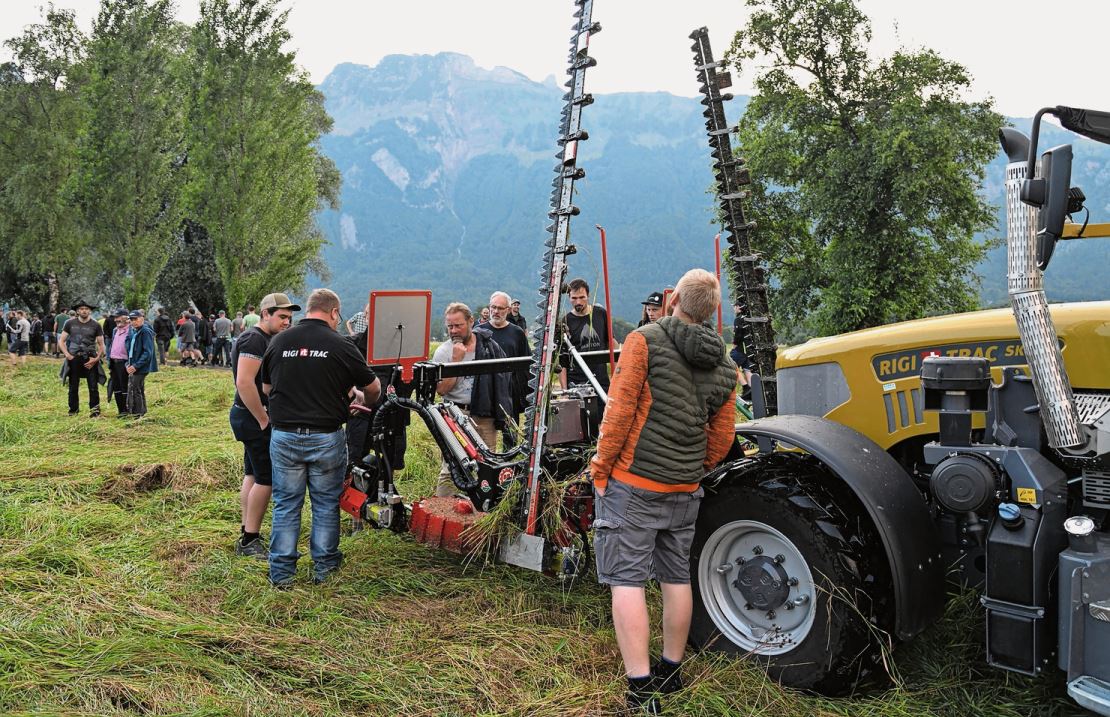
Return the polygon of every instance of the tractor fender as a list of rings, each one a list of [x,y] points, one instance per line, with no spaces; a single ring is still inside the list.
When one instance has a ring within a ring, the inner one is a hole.
[[[904,640],[917,635],[940,616],[945,598],[945,571],[941,561],[940,538],[929,508],[916,485],[899,463],[868,437],[842,424],[820,417],[804,415],[783,415],[760,419],[735,425],[737,434],[766,444],[768,439],[799,448],[816,458],[849,487],[864,507],[878,533],[888,560],[895,598],[895,635]]]

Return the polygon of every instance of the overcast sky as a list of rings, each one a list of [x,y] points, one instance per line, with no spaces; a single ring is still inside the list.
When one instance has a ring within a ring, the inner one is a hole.
[[[1110,110],[1110,85],[1105,78],[1108,50],[1103,46],[1110,6],[1107,0],[858,0],[873,22],[873,52],[883,56],[896,48],[928,46],[968,67],[974,78],[973,96],[994,95],[999,110],[1010,116],[1031,116],[1039,106],[1061,104]],[[455,51],[472,56],[481,67],[507,66],[537,80],[564,75],[573,8],[571,0],[286,0],[285,7],[291,7],[290,26],[299,61],[317,84],[340,62],[374,65],[386,54]],[[702,25],[709,27],[714,52],[719,58],[750,13],[744,0],[595,0],[594,18],[604,29],[590,44],[599,65],[588,73],[587,88],[594,93],[621,91],[663,91],[690,96],[697,94],[687,33]],[[37,8],[46,0],[3,0],[0,37],[11,38],[39,17]],[[98,0],[55,0],[56,6],[76,9],[82,28],[90,28]],[[197,19],[197,0],[178,0],[178,17],[186,22]],[[747,77],[737,77],[734,91],[745,92],[751,87]],[[1032,54],[1024,60],[1016,53],[1024,47]]]

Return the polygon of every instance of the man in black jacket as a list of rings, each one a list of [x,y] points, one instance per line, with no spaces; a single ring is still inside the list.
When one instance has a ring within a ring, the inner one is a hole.
[[[502,373],[442,379],[436,386],[436,392],[446,400],[454,403],[470,415],[481,438],[490,448],[496,450],[497,431],[504,429],[512,414],[511,373]],[[472,328],[473,314],[467,305],[456,301],[448,305],[445,311],[445,325],[450,340],[440,345],[433,354],[433,361],[440,363],[455,363],[506,357],[504,352],[486,328]],[[436,496],[451,496],[455,491],[446,463],[442,463],[436,491]]]
[[[167,357],[166,355],[169,349],[169,345],[175,334],[175,328],[172,320],[168,315],[164,307],[157,308],[157,315],[152,322],[158,351],[160,365],[166,365]]]

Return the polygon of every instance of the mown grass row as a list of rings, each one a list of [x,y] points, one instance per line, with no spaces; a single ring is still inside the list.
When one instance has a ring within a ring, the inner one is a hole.
[[[231,377],[225,372],[169,368],[148,380],[149,416],[138,423],[67,416],[56,362],[33,360],[20,370],[4,369],[0,382],[0,668],[0,714],[117,715],[611,715],[621,702],[620,664],[604,590],[589,582],[568,593],[543,576],[505,566],[479,566],[416,544],[408,536],[367,532],[342,538],[347,560],[338,582],[316,588],[307,583],[307,564],[302,566],[299,586],[288,593],[269,589],[263,562],[234,558],[230,547],[238,526],[239,449],[226,424]],[[792,693],[768,681],[753,662],[695,655],[686,672],[692,687],[669,701],[670,713],[694,715],[1042,715],[1078,713],[1062,695],[1061,675],[1034,681],[1000,674],[982,665],[981,619],[971,596],[951,602],[945,622],[895,654],[897,680],[848,699],[833,700]],[[438,464],[429,440],[415,421],[403,489],[413,498],[429,491]]]

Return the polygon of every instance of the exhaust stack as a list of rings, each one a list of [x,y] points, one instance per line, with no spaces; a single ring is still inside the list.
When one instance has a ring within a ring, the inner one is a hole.
[[[1037,210],[1021,201],[1021,186],[1027,177],[1028,165],[1024,155],[1030,140],[1014,130],[1008,128],[999,133],[1002,144],[1010,159],[1006,173],[1008,294],[1028,363],[1050,445],[1057,449],[1082,449],[1087,443],[1080,421],[1044,290],[1043,273],[1037,264],[1036,240]]]

